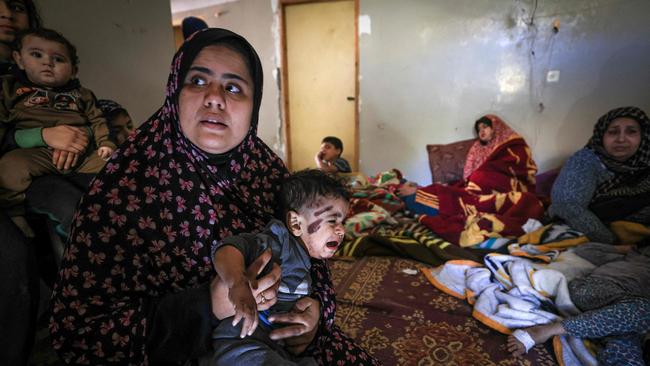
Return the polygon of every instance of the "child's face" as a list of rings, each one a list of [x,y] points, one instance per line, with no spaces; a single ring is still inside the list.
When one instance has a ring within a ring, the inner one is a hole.
[[[320,151],[322,158],[322,160],[331,161],[335,160],[336,159],[340,156],[341,152],[341,150],[336,148],[335,146],[330,143],[326,142],[325,142],[321,144]]]
[[[58,87],[64,85],[73,78],[75,71],[65,46],[57,42],[46,40],[35,36],[29,35],[24,38],[20,52],[14,51],[13,55],[20,69],[24,70],[29,80],[35,84],[44,87]]]
[[[295,221],[291,217],[289,226],[294,234],[299,237],[307,249],[310,257],[318,259],[326,259],[333,256],[343,239],[345,234],[345,230],[342,223],[347,214],[349,203],[341,198],[323,198],[313,207],[303,208],[300,213],[293,212]]]

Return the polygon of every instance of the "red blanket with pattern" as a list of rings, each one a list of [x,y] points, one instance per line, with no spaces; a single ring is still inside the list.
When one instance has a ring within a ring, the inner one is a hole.
[[[535,194],[535,174],[537,170],[529,148],[523,138],[513,133],[510,138],[496,146],[480,166],[471,172],[466,180],[453,185],[434,184],[417,189],[416,202],[438,209],[438,216],[423,215],[419,221],[448,241],[464,246],[470,246],[480,243],[490,237],[501,237],[518,236],[524,233],[521,227],[530,218],[540,219],[544,211],[542,203]]]

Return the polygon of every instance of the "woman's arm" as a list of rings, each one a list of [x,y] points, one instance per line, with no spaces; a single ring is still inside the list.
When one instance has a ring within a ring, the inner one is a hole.
[[[583,233],[592,241],[607,243],[614,243],[616,237],[601,220],[589,209],[589,205],[595,193],[597,187],[607,176],[607,172],[593,152],[583,149],[574,154],[564,165],[553,186],[551,194],[551,205],[549,209],[549,213],[564,220],[570,227]]]
[[[236,247],[229,245],[224,245],[217,249],[214,255],[214,265],[219,279],[224,282],[228,289],[226,298],[234,305],[234,317],[232,322],[233,326],[242,322],[240,337],[242,338],[253,333],[258,324],[258,314],[256,308],[257,304],[249,285],[249,280],[246,274],[243,254]]]
[[[198,288],[167,295],[153,304],[148,319],[150,325],[150,332],[147,337],[147,353],[150,359],[154,364],[158,362],[178,362],[203,356],[211,349],[212,335],[212,330],[223,318],[234,315],[233,303],[228,298],[228,285],[216,275],[211,282]],[[246,268],[246,276],[256,288],[253,292],[255,299],[263,291],[267,300],[264,304],[258,304],[258,311],[267,310],[277,301],[276,294],[280,283],[281,269],[275,264],[270,273],[259,279],[256,278],[272,257],[270,251],[266,251]]]
[[[110,247],[100,254],[88,251],[86,245],[73,242],[66,251],[58,284],[55,288],[52,300],[52,319],[50,329],[54,348],[67,363],[109,364],[122,365],[128,362],[135,365],[144,364],[146,358],[155,364],[159,362],[175,363],[202,356],[210,349],[212,329],[218,321],[214,313],[215,304],[228,305],[227,296],[222,292],[211,290],[224,287],[218,277],[200,286],[158,296],[136,289],[122,289],[123,284],[112,273],[121,269],[122,262],[115,262],[112,258],[121,256]],[[276,265],[270,273],[258,280],[253,280],[272,256],[267,252],[247,267],[247,275],[253,279],[251,285],[255,287],[254,296],[264,291],[267,298],[266,307],[258,306],[258,310],[264,310],[274,303],[281,273],[280,267]],[[92,261],[111,259],[99,265],[92,265],[86,260],[75,259],[90,257]],[[146,279],[133,275],[135,283],[143,283]],[[77,238],[86,238],[82,232]]]

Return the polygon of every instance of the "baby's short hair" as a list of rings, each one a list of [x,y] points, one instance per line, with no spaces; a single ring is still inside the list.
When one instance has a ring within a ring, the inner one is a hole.
[[[312,207],[318,203],[321,198],[341,199],[349,202],[350,193],[342,179],[334,175],[328,174],[318,169],[306,169],[291,174],[290,176],[283,181],[281,191],[281,198],[282,212],[285,214],[290,211],[300,212],[304,208]]]
[[[329,143],[333,145],[336,149],[340,150],[341,154],[343,151],[343,145],[342,141],[338,138],[333,136],[328,136],[324,138],[323,139],[321,143]]]
[[[79,62],[79,59],[77,55],[76,47],[66,38],[59,32],[48,28],[37,28],[35,29],[27,29],[20,32],[16,35],[15,44],[15,48],[19,53],[22,48],[25,37],[32,36],[62,44],[67,50],[72,66],[76,68]]]

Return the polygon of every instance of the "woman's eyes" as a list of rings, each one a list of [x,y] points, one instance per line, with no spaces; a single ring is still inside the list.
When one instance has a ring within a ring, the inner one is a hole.
[[[202,77],[198,76],[194,76],[190,78],[189,82],[191,85],[198,86],[204,86],[208,85],[208,80]],[[240,94],[243,92],[242,88],[235,84],[229,84],[231,83],[224,85],[224,89],[229,93],[234,94]]]
[[[635,128],[629,128],[622,131],[627,135],[635,135],[640,133],[640,130]],[[606,132],[608,135],[615,136],[619,135],[622,132],[618,129],[610,129],[612,130],[607,130]]]
[[[207,85],[207,84],[206,80],[200,77],[196,76],[190,78],[190,84],[197,86],[202,86]]]
[[[21,2],[13,1],[15,2],[11,2],[8,4],[11,11],[16,12],[26,12],[26,6]]]
[[[53,57],[53,60],[58,63],[63,63],[67,62],[66,58],[60,56],[57,56]]]
[[[30,55],[31,56],[36,58],[40,58],[42,57],[42,53],[37,51],[33,51],[29,53]]]
[[[230,84],[226,85],[226,90],[231,93],[236,94],[238,94],[242,92],[241,88],[238,86],[233,84]]]

